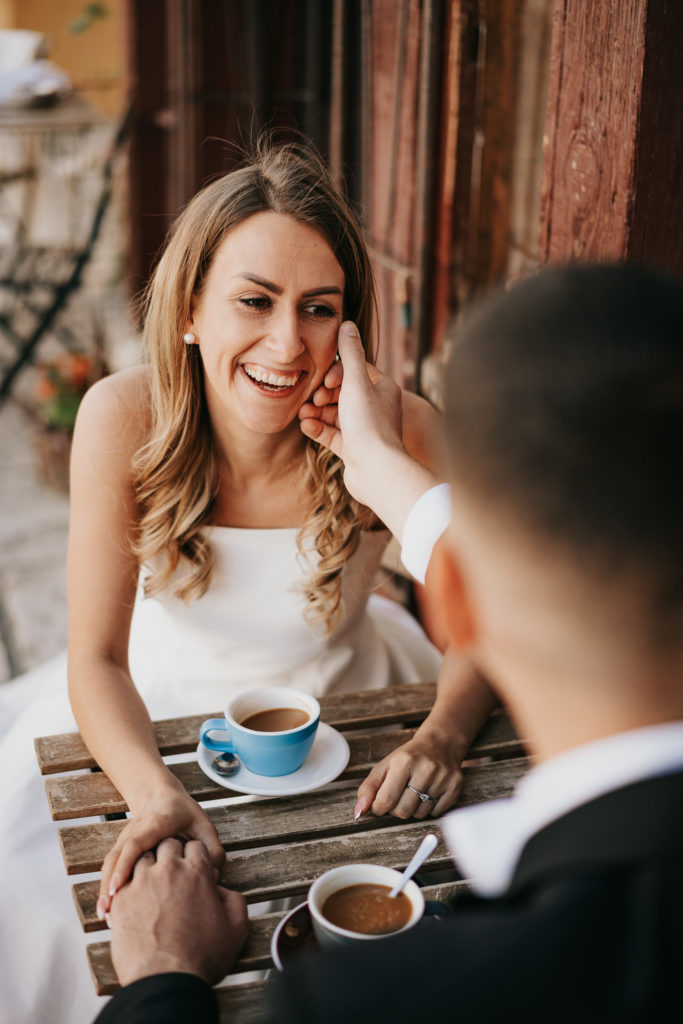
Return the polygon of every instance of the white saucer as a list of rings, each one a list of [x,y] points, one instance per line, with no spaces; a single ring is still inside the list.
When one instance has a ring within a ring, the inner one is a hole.
[[[348,762],[350,753],[347,741],[338,731],[325,723],[320,722],[312,749],[302,767],[290,774],[277,777],[257,775],[243,766],[233,775],[228,777],[220,775],[213,767],[212,762],[217,755],[200,742],[197,748],[198,763],[203,772],[215,783],[236,792],[264,796],[290,796],[314,790],[334,780],[343,770]]]

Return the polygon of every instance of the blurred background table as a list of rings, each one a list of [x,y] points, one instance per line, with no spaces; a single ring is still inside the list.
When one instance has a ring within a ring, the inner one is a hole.
[[[77,334],[86,334],[63,315],[68,303],[82,284],[83,272],[90,259],[110,197],[113,159],[123,140],[127,118],[120,124],[97,113],[76,94],[44,106],[0,106],[0,402],[8,396],[20,371],[34,359],[38,345],[49,333],[54,342],[72,351]]]
[[[103,143],[111,133],[111,121],[96,112],[77,95],[43,105],[8,106],[0,104],[0,243],[4,249],[12,244],[35,245],[74,245],[83,240],[84,209],[79,209],[79,189],[83,187],[88,172],[97,166]]]

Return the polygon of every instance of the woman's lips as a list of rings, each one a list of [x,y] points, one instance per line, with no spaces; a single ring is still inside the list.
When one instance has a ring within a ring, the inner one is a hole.
[[[304,370],[290,373],[276,373],[256,364],[242,364],[242,369],[250,381],[263,390],[274,392],[280,392],[289,391],[298,384],[304,374]]]

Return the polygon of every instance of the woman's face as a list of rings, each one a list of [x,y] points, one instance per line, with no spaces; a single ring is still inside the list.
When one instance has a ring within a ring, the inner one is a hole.
[[[253,215],[229,232],[217,250],[201,292],[195,301],[189,330],[194,334],[201,350],[209,411],[216,426],[218,419],[232,429],[243,428],[260,433],[276,433],[293,422],[302,403],[312,396],[334,359],[343,306],[344,274],[330,246],[316,230],[288,216],[267,211]]]

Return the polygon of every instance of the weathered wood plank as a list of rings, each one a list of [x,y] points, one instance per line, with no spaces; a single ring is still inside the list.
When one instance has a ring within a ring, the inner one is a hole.
[[[419,724],[431,710],[436,694],[436,683],[418,683],[387,688],[383,690],[355,692],[328,696],[320,699],[323,720],[334,727],[343,730],[359,730],[398,723],[405,725]],[[71,771],[96,768],[97,764],[88,751],[78,732],[36,738],[35,743],[36,751],[41,773],[47,775]],[[220,711],[203,715],[188,716],[155,722],[155,733],[162,756],[189,753],[196,749],[201,723],[208,717],[220,716]],[[471,757],[498,752],[501,743],[519,742],[505,712],[498,708],[473,742]]]
[[[101,772],[60,776],[46,779],[46,789],[53,820],[64,820],[101,814],[119,813],[128,809],[126,803],[106,775]],[[338,779],[345,780],[363,777],[377,761],[414,735],[414,730],[399,730],[395,732],[354,735],[349,735],[350,756],[349,763]],[[180,781],[194,799],[203,801],[241,796],[238,792],[219,786],[207,777],[195,760],[188,762],[169,765],[169,769]]]
[[[46,791],[53,820],[65,820],[102,814],[107,815],[127,811],[127,804],[107,776],[100,772],[88,772],[84,774],[69,774],[46,779]],[[353,733],[348,736],[350,751],[349,763],[340,776],[340,780],[358,779],[364,777],[375,764],[402,743],[407,742],[414,734],[414,730],[399,730],[388,733],[360,734]],[[472,749],[469,757],[480,757],[490,755],[511,755],[523,753],[522,745],[514,733],[506,715],[493,715]],[[204,801],[240,795],[232,791],[218,786],[206,777],[195,761],[168,766],[195,800]]]
[[[432,831],[440,835],[439,823],[432,820],[424,822],[397,823],[391,828],[381,828],[341,837],[337,836],[270,848],[265,857],[263,849],[258,848],[230,853],[221,880],[225,885],[242,893],[249,904],[304,895],[315,878],[331,866],[353,861],[380,864],[397,869],[403,869],[424,836]],[[95,910],[100,882],[96,880],[74,884],[72,891],[83,930],[87,932],[102,930],[105,924],[97,919]],[[441,842],[423,869],[423,874],[452,867],[445,845]]]
[[[341,791],[337,788],[289,797],[257,800],[218,807],[206,807],[207,813],[217,830],[220,840],[228,851],[308,840],[331,835],[341,835],[373,828],[381,821],[385,827],[394,827],[401,822],[392,816],[380,819],[369,816],[356,823],[352,817],[356,794],[355,785]],[[105,856],[126,824],[125,820],[61,827],[58,834],[68,875],[99,870]],[[508,761],[463,768],[464,781],[460,805],[484,801],[507,795],[528,767],[527,759],[514,759]]]
[[[389,687],[379,690],[341,693],[320,698],[322,720],[339,729],[353,729],[400,723],[419,723],[430,711],[436,695],[436,684],[430,682]],[[37,738],[35,742],[38,761],[43,774],[97,767],[96,762],[89,753],[79,733],[71,733]],[[196,749],[201,723],[208,717],[220,717],[223,712],[213,711],[205,714],[155,721],[155,733],[161,754],[167,755],[191,752]]]
[[[259,1024],[264,1018],[268,1009],[267,994],[267,981],[260,981],[216,989],[219,1005],[219,1017],[221,1024]]]
[[[543,163],[543,137],[547,100],[547,86],[554,0],[522,0],[519,29],[520,42],[517,107],[513,138],[513,151],[511,188],[509,256],[506,279],[512,280],[532,274],[538,265],[538,242],[541,183]]]
[[[287,911],[279,912],[250,918],[248,939],[230,974],[235,974],[253,970],[267,969],[273,966],[270,956],[270,946],[272,935],[281,919]],[[87,945],[87,954],[97,994],[102,995],[112,995],[120,986],[111,958],[111,945],[109,941],[102,941]]]
[[[639,128],[636,144],[633,183],[634,202],[629,237],[629,259],[665,268],[679,276],[683,274],[683,119],[680,112],[683,93],[683,63],[681,59],[681,45],[683,41],[683,4],[668,3],[664,0],[649,0],[645,26],[644,59]]]
[[[587,3],[583,0],[556,0],[555,6],[545,138],[540,233],[541,262],[631,260],[661,266],[679,274],[683,268],[683,120],[680,115],[683,73],[680,55],[683,26],[683,5],[660,0],[622,0],[618,3]]]
[[[643,65],[643,22],[647,0],[625,0],[620,4],[587,4],[578,0],[555,0],[542,191],[540,256],[543,262],[596,258],[624,258],[626,253],[630,205],[632,201],[632,150],[637,121]]]
[[[486,68],[481,116],[485,144],[482,152],[474,285],[479,288],[505,281],[508,267],[512,202],[512,176],[518,96],[518,79],[521,54],[521,24],[522,4],[517,0],[488,0],[486,7]]]
[[[262,915],[250,918],[248,939],[231,973],[236,974],[254,970],[267,969],[273,966],[270,954],[270,947],[272,936],[281,919],[290,911],[285,910],[275,913]],[[96,989],[98,995],[112,995],[120,986],[111,959],[110,941],[101,941],[88,945],[87,953]],[[423,887],[423,893],[426,900],[451,901],[464,891],[469,891],[469,884],[461,879]]]
[[[258,844],[246,849],[234,848],[236,829],[231,828],[229,818],[216,822],[223,842],[229,847],[224,879],[226,884],[243,892],[249,903],[281,898],[305,892],[313,878],[333,864],[365,860],[402,868],[410,857],[419,839],[430,829],[439,831],[438,820],[405,823],[391,817],[381,819],[369,818],[361,824],[352,822],[351,801],[347,812],[336,812],[335,834],[324,836],[326,821],[299,822],[300,835],[310,834],[313,828],[324,838],[295,839],[291,830],[298,824],[290,818],[285,824],[283,811],[277,814],[277,806],[285,801],[268,801],[268,820],[262,814],[258,829]],[[460,804],[480,802],[509,794],[529,766],[525,758],[513,761],[475,768],[468,771]],[[78,826],[60,833],[83,829],[86,849],[70,849],[71,873],[97,870],[101,863],[101,854],[109,845],[102,842],[102,830],[107,830],[111,842],[123,823],[116,822],[93,826]],[[95,913],[99,882],[89,881],[72,886],[81,924],[86,932],[104,928]],[[270,842],[279,833],[279,844],[285,843],[284,826],[289,830],[290,844],[271,846],[264,857],[264,841],[259,837],[267,826],[271,831]],[[429,862],[429,870],[452,865],[442,843]],[[88,848],[87,830],[97,836],[98,854],[92,858]],[[263,810],[263,803],[243,804],[244,809],[251,808]],[[324,815],[335,813],[326,806]],[[220,808],[209,812],[213,818]],[[78,868],[73,866],[79,857]]]

